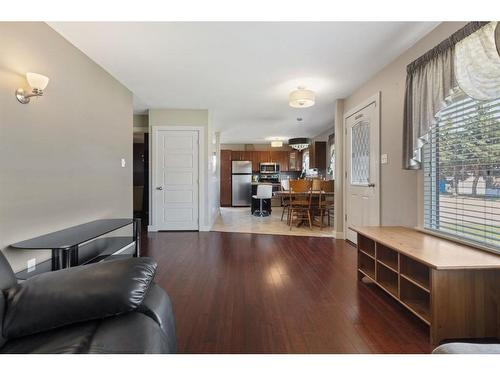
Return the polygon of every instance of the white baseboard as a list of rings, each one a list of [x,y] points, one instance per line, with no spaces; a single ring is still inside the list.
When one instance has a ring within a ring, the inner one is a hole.
[[[335,234],[335,238],[338,239],[344,239],[344,232],[336,232]]]
[[[148,225],[147,229],[149,233],[150,232],[157,232],[158,230],[155,226],[151,225]]]

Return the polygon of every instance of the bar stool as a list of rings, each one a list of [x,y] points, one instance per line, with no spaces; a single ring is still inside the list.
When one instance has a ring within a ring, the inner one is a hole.
[[[267,210],[263,210],[263,200],[266,199],[271,199],[272,197],[272,185],[268,185],[260,184],[257,187],[257,194],[252,196],[253,199],[259,199],[260,201],[260,209],[255,211],[253,215],[258,216],[264,217],[265,216],[269,216],[270,214]]]

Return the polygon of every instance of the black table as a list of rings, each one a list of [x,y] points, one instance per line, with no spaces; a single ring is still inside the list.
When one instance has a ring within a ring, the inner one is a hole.
[[[79,246],[89,241],[93,240],[106,234],[129,225],[133,225],[133,241],[135,241],[135,256],[139,256],[140,250],[140,219],[130,219],[102,219],[75,226],[51,233],[16,243],[11,245],[12,248],[26,250],[52,250],[52,270],[67,268],[78,265],[78,254]]]

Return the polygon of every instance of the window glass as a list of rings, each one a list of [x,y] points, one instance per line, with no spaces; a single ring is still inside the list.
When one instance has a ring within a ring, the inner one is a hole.
[[[424,228],[429,229],[482,245],[500,251],[500,99],[485,101],[478,101],[461,94],[454,99],[450,104],[437,114],[438,124],[429,134],[429,141],[424,147]]]

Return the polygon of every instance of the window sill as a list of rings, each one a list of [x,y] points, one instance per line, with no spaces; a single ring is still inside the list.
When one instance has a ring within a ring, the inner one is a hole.
[[[427,229],[417,225],[414,229],[423,233],[424,233],[448,240],[452,242],[458,243],[464,245],[477,249],[489,252],[498,255],[500,254],[500,250],[485,246],[472,242],[451,236],[441,232]]]

